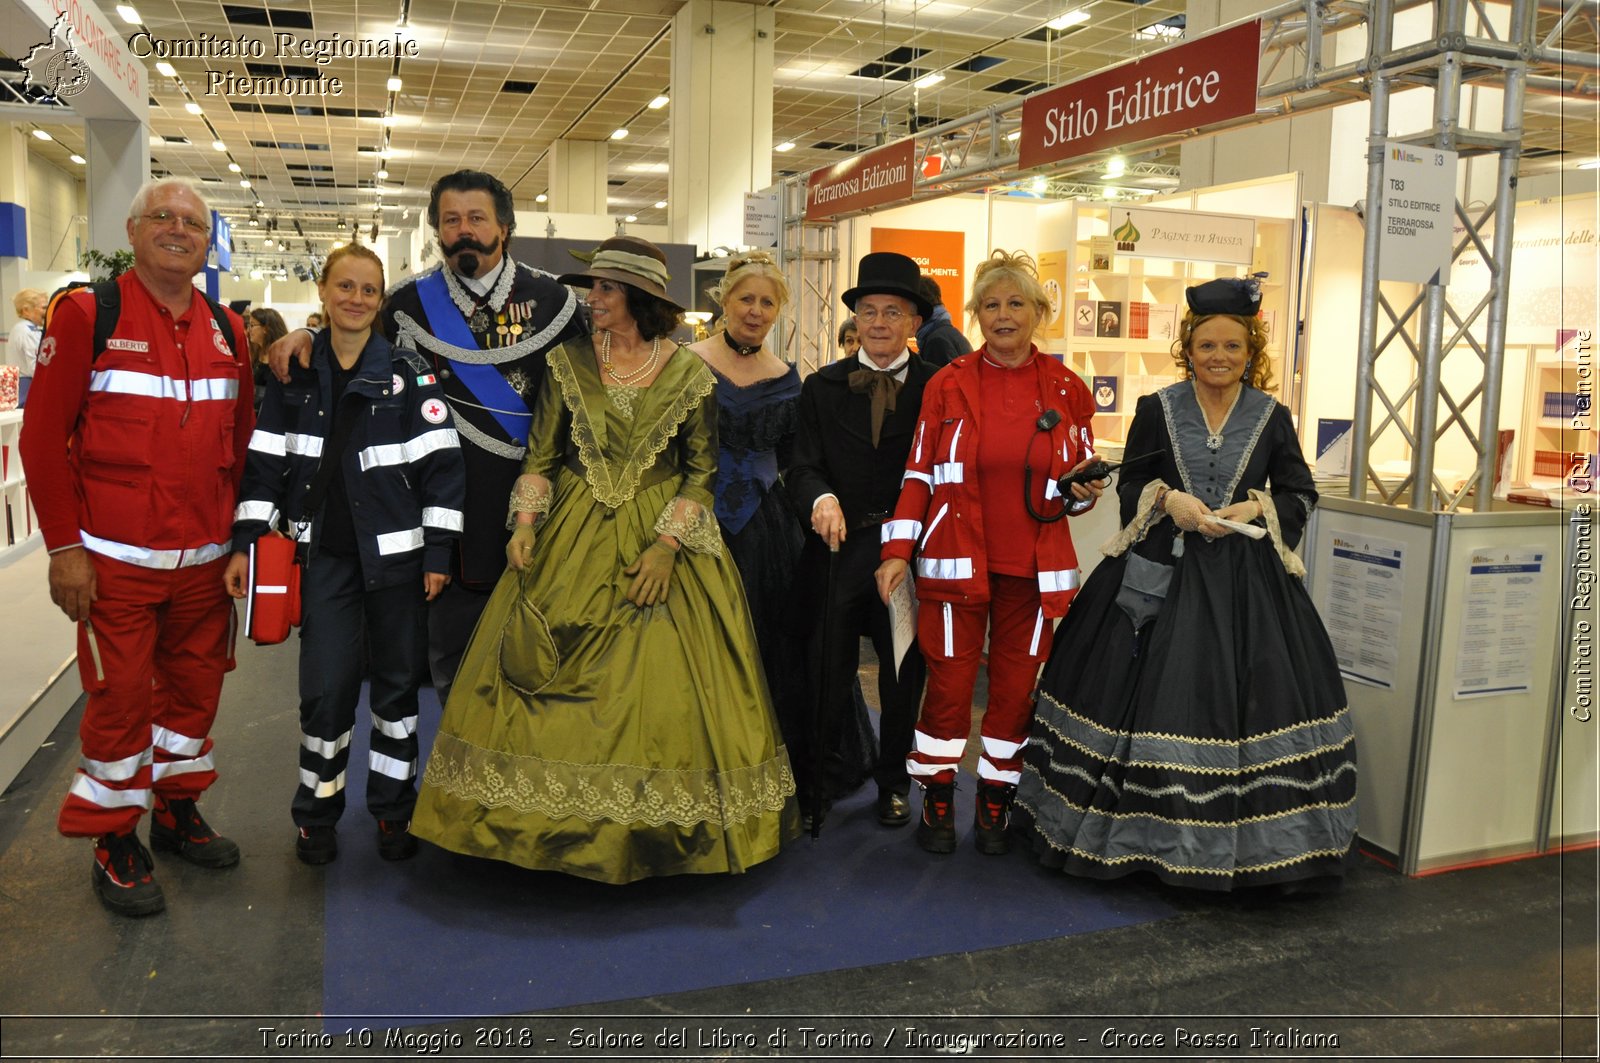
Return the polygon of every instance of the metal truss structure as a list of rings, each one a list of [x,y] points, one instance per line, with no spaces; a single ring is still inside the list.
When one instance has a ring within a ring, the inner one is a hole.
[[[1056,193],[1103,196],[1101,173],[1112,153],[1132,160],[1122,184],[1165,183],[1171,170],[1150,165],[1151,156],[1184,141],[1367,99],[1371,101],[1367,229],[1361,290],[1361,333],[1350,490],[1363,499],[1370,481],[1387,503],[1455,509],[1476,489],[1478,499],[1489,498],[1499,409],[1516,173],[1520,155],[1524,93],[1532,91],[1585,100],[1597,99],[1599,56],[1557,48],[1566,27],[1577,17],[1594,18],[1595,0],[1371,0],[1295,0],[1229,25],[1260,19],[1262,31],[1256,110],[1253,115],[1131,143],[1029,172],[1018,168],[1021,100],[922,130],[914,138],[915,179],[909,203],[1043,176]],[[1461,317],[1446,305],[1442,287],[1428,284],[1412,305],[1397,312],[1379,293],[1376,250],[1381,202],[1382,142],[1389,138],[1389,100],[1396,91],[1425,86],[1436,90],[1433,128],[1399,135],[1406,142],[1460,152],[1463,157],[1499,154],[1499,182],[1492,206],[1472,217],[1459,203],[1455,213],[1468,231],[1455,253],[1473,249],[1489,264],[1495,282],[1477,308]],[[783,354],[807,371],[831,360],[836,314],[834,280],[837,251],[836,222],[805,222],[807,174],[783,181],[784,228],[779,247],[796,301],[796,334],[784,338]],[[1459,487],[1446,487],[1433,474],[1435,443],[1446,431],[1462,432],[1478,456],[1477,475]],[[1413,453],[1410,476],[1387,488],[1367,463],[1372,441],[1391,429],[1403,434]],[[1461,98],[1466,89],[1486,86],[1504,90],[1501,129],[1486,133],[1461,127]],[[1462,343],[1477,351],[1483,362],[1482,380],[1460,397],[1447,393],[1440,382],[1442,356]],[[1398,396],[1385,395],[1372,372],[1377,357],[1398,345],[1418,363],[1414,382]],[[1396,14],[1429,7],[1435,32],[1419,44],[1393,47]],[[1540,12],[1556,19],[1541,39],[1534,32]],[[1374,398],[1386,413],[1375,429],[1371,423]],[[1389,321],[1381,342],[1376,333],[1380,313]],[[1469,407],[1478,403],[1475,429]],[[1449,415],[1438,421],[1441,400]]]

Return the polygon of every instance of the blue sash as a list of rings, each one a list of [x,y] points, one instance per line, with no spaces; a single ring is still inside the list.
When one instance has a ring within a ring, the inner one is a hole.
[[[531,428],[531,416],[523,399],[493,365],[462,362],[447,358],[458,379],[502,427],[515,445],[525,445]],[[422,278],[416,286],[434,336],[456,348],[478,349],[478,344],[467,322],[451,299],[441,269]],[[515,268],[508,260],[504,268]]]

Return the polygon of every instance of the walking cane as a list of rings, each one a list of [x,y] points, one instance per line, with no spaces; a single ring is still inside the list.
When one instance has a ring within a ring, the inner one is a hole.
[[[818,662],[817,695],[811,722],[810,734],[809,767],[811,783],[810,801],[811,821],[810,837],[819,838],[824,806],[823,787],[825,754],[825,738],[829,733],[827,722],[833,711],[832,671],[829,662],[835,612],[837,546],[830,546],[829,551]]]

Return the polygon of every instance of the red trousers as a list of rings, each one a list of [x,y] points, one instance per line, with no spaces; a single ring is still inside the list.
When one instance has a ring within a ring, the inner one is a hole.
[[[227,558],[200,565],[167,570],[140,567],[92,553],[97,595],[88,620],[78,626],[78,665],[87,700],[80,730],[82,761],[58,818],[58,830],[69,837],[131,831],[158,794],[169,799],[196,798],[216,780],[209,734],[217,710],[224,673],[232,668],[233,606],[221,582]]]
[[[1040,668],[1049,656],[1053,630],[1041,611],[1038,585],[1035,578],[989,574],[991,600],[985,604],[969,605],[932,601],[919,602],[918,643],[927,662],[928,683],[907,764],[909,772],[922,783],[945,783],[953,781],[971,729],[972,702],[986,631],[989,635],[989,696],[981,728],[983,751],[978,764],[979,778],[986,782],[1015,785],[1020,777],[1022,748],[1031,724],[1033,691]]]

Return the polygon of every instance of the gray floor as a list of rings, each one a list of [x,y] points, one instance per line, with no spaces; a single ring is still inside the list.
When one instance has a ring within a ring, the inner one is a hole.
[[[450,1055],[642,1058],[906,1058],[969,1053],[990,1058],[1501,1058],[1594,1058],[1596,1049],[1597,853],[1591,850],[1416,879],[1363,859],[1338,896],[1294,900],[1192,896],[1140,879],[1089,886],[1113,895],[1156,896],[1177,910],[1166,920],[1026,945],[492,1021],[422,1021],[407,1036],[436,1037]],[[359,1032],[324,1045],[297,1035],[320,1030],[323,910],[320,879],[293,859],[286,810],[296,731],[293,648],[251,649],[228,682],[217,731],[224,776],[204,802],[211,818],[242,844],[245,861],[231,872],[208,872],[163,858],[157,864],[170,909],[158,917],[129,922],[106,913],[90,891],[88,845],[55,835],[54,813],[76,762],[75,716],[68,719],[0,801],[0,1055],[4,1058],[244,1058],[405,1057],[411,1044],[362,1046]]]

